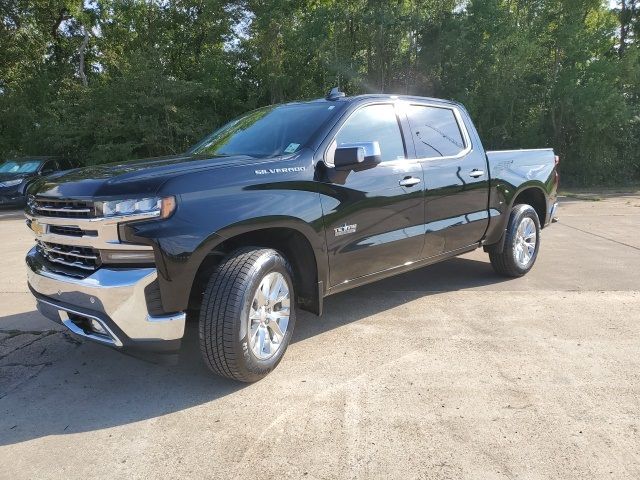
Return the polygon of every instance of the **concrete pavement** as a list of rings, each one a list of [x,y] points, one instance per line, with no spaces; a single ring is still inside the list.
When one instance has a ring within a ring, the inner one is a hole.
[[[527,277],[509,281],[495,275],[482,251],[328,298],[323,318],[300,313],[293,342],[279,367],[263,381],[247,386],[214,377],[202,366],[197,349],[186,347],[174,366],[129,357],[100,346],[76,340],[37,313],[26,288],[23,258],[32,241],[21,217],[0,211],[0,243],[3,247],[0,281],[0,478],[278,478],[341,478],[500,479],[505,478],[640,479],[640,195],[617,195],[596,202],[563,199],[559,222],[545,230],[537,264]]]

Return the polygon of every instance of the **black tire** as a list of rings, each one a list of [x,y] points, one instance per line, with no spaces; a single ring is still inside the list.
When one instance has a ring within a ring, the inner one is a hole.
[[[290,265],[282,255],[275,250],[259,248],[243,248],[232,253],[222,261],[210,279],[205,290],[199,318],[199,336],[201,353],[205,363],[216,374],[243,382],[255,382],[269,374],[278,364],[282,358],[290,341],[295,324],[295,299]],[[262,279],[271,272],[280,272],[286,280],[290,296],[290,308],[288,326],[278,350],[269,359],[259,359],[252,351],[249,345],[249,314],[254,297]]]
[[[489,255],[492,266],[496,273],[509,277],[520,277],[529,272],[535,263],[540,247],[540,232],[541,230],[539,218],[534,208],[529,205],[523,204],[518,204],[512,208],[506,232],[506,236],[503,251],[499,253],[495,251],[489,250]],[[529,218],[534,222],[536,234],[535,248],[532,256],[526,265],[521,265],[516,259],[515,251],[517,243],[517,234],[518,228],[525,218]]]

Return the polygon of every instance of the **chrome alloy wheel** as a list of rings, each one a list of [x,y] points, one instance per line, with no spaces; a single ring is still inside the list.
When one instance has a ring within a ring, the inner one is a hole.
[[[273,272],[265,276],[260,283],[252,302],[249,317],[249,342],[251,350],[258,359],[265,360],[277,353],[283,343],[289,322],[290,310],[290,294],[286,279],[281,273]]]
[[[520,223],[517,230],[514,243],[513,255],[516,262],[521,268],[526,268],[533,257],[536,249],[537,241],[537,232],[535,223],[530,217],[524,217]]]

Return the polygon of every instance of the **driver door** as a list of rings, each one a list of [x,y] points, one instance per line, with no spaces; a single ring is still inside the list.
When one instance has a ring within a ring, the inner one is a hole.
[[[331,288],[354,279],[386,270],[417,260],[423,247],[425,230],[424,221],[424,181],[421,165],[417,160],[407,158],[406,144],[395,107],[392,103],[364,105],[350,114],[334,136],[324,160],[329,171],[333,163],[332,155],[337,146],[366,142],[379,142],[382,161],[371,168],[359,171],[339,172],[343,175],[332,175],[327,188],[321,196],[328,250]]]

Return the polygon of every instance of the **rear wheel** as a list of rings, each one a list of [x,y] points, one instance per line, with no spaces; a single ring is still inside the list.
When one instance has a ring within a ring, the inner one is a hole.
[[[503,251],[500,253],[489,250],[490,261],[496,273],[511,277],[520,277],[526,274],[533,266],[536,260],[540,244],[540,224],[538,216],[534,208],[529,205],[521,204],[514,206],[510,215]]]
[[[282,358],[290,341],[295,323],[294,296],[291,269],[286,259],[275,250],[254,248],[249,248],[236,251],[223,260],[209,281],[205,291],[200,314],[199,331],[201,351],[204,361],[213,372],[226,377],[245,382],[254,382],[264,377],[274,369]]]

